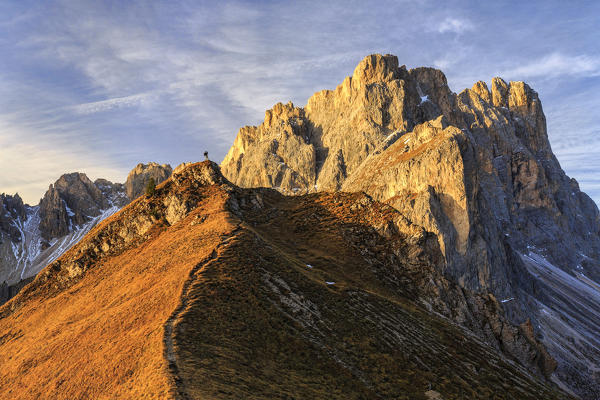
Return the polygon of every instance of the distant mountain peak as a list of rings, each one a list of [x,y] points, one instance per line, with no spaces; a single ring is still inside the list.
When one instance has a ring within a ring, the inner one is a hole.
[[[1,195],[0,208],[0,282],[6,281],[8,285],[16,285],[22,279],[30,279],[47,264],[55,260],[77,242],[99,222],[117,211],[141,194],[149,178],[154,177],[159,184],[171,175],[171,167],[152,162],[147,164],[139,164],[129,173],[128,184],[132,198],[126,194],[126,185],[101,179],[92,182],[85,173],[74,172],[61,175],[49,188],[38,205],[31,207],[24,204],[19,196]],[[8,298],[0,296],[0,304]]]
[[[130,172],[127,177],[125,184],[127,195],[130,199],[134,199],[142,194],[148,181],[152,178],[154,179],[156,184],[160,183],[169,177],[172,172],[171,166],[167,164],[159,164],[155,162],[151,162],[146,164],[140,163],[133,169]]]

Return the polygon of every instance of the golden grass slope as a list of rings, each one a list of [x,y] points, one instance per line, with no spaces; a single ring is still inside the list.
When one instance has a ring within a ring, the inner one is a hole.
[[[191,269],[208,257],[224,236],[233,229],[228,213],[223,208],[225,196],[216,188],[207,188],[206,192],[215,191],[186,218],[191,220],[200,213],[207,216],[201,225],[180,224],[167,228],[162,220],[156,221],[148,234],[147,240],[114,256],[101,259],[86,271],[79,281],[54,294],[52,281],[42,282],[41,276],[25,291],[3,307],[0,322],[0,399],[38,399],[42,398],[63,399],[173,398],[173,384],[164,355],[164,324],[180,302],[180,293]],[[110,226],[125,224],[129,212],[151,203],[154,199],[142,198],[123,212],[100,225],[85,239],[66,254],[62,259],[67,259],[89,244],[92,238],[101,235]],[[7,313],[15,303],[20,305],[13,312]]]

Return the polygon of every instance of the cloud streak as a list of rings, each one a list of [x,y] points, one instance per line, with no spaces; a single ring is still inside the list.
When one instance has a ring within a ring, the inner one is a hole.
[[[2,134],[0,138],[0,171],[5,171],[2,177],[2,185],[0,192],[13,193],[18,192],[29,204],[36,204],[43,193],[39,188],[47,189],[49,184],[54,182],[58,178],[56,171],[63,173],[79,171],[87,173],[91,179],[102,177],[113,180],[122,180],[121,170],[111,166],[115,164],[108,157],[100,157],[95,153],[92,158],[87,154],[85,146],[69,138],[53,136],[46,138],[40,137],[34,133],[12,125],[8,122],[0,119],[0,130]],[[12,175],[6,171],[15,171]],[[32,164],[36,168],[31,168]]]
[[[153,93],[142,93],[133,95],[86,103],[81,104],[71,107],[77,114],[89,114],[108,111],[120,108],[124,108],[137,107],[148,101],[153,97]]]
[[[585,54],[581,55],[571,56],[554,52],[539,59],[517,66],[502,73],[503,76],[520,77],[523,79],[540,77],[546,79],[554,79],[561,76],[574,77],[600,77],[600,57]]]

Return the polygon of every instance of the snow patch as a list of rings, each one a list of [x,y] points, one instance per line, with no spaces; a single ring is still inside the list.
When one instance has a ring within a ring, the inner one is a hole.
[[[12,251],[15,257],[15,276],[23,279],[34,275],[45,266],[58,258],[71,247],[78,242],[96,225],[104,219],[117,212],[120,208],[109,199],[110,207],[100,211],[100,214],[94,217],[88,217],[90,220],[80,226],[73,226],[70,220],[70,233],[62,237],[52,239],[49,244],[49,247],[43,250],[42,245],[45,241],[42,237],[39,228],[41,220],[39,215],[40,211],[39,206],[32,207],[28,206],[26,209],[26,216],[25,220],[17,219],[13,220],[13,224],[20,233],[20,241],[11,243]],[[64,202],[66,211],[70,217],[76,215]]]
[[[75,213],[70,208],[64,200],[63,199],[63,203],[64,205],[66,210],[69,217],[74,217],[75,215]]]
[[[574,360],[586,367],[593,368],[597,363],[595,356],[600,350],[600,339],[597,334],[600,330],[600,323],[597,316],[600,315],[600,285],[578,271],[567,272],[549,262],[545,257],[530,250],[528,254],[520,255],[530,273],[543,285],[550,291],[544,302],[536,301],[539,307],[536,324],[543,335],[542,341],[549,351],[558,361],[565,360],[569,362]]]

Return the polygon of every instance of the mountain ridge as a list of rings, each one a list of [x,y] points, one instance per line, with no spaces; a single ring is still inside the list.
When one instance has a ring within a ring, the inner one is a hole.
[[[427,398],[430,389],[452,397],[486,398],[499,393],[521,398],[570,398],[524,369],[516,360],[505,358],[471,334],[413,302],[416,293],[427,293],[430,279],[446,282],[429,261],[434,256],[435,238],[407,222],[397,211],[360,193],[323,193],[290,198],[268,189],[240,189],[230,184],[221,174],[217,165],[208,161],[188,166],[158,186],[154,196],[142,196],[95,227],[86,237],[36,276],[35,280],[0,309],[0,326],[5,333],[0,339],[1,380],[12,384],[0,386],[1,393],[25,397],[43,393],[58,398],[88,397],[225,398],[305,397],[318,398]],[[43,350],[31,344],[41,339],[49,341]],[[78,351],[64,351],[76,345]]]

